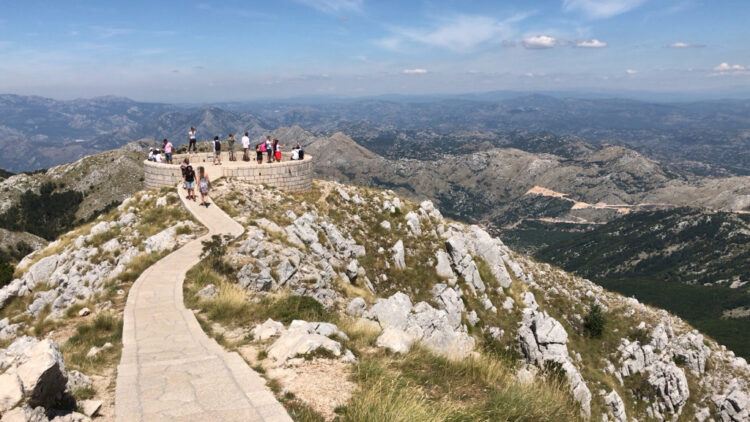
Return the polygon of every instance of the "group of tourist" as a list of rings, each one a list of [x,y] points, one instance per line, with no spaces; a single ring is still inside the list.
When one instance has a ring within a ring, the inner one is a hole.
[[[264,163],[264,156],[266,163],[274,163],[282,161],[282,145],[278,139],[273,139],[268,135],[255,145],[256,157],[256,161],[259,165]],[[164,138],[161,150],[152,148],[149,152],[148,160],[156,162],[164,162],[171,165],[174,147],[172,143]],[[218,136],[214,136],[213,140],[209,142],[214,165],[221,165],[222,142]],[[191,127],[188,132],[188,146],[187,150],[188,154],[193,153],[197,153],[197,132],[195,128]],[[251,141],[248,132],[245,132],[241,139],[243,152],[242,161],[251,161],[250,154],[250,149]],[[228,155],[229,161],[236,161],[235,150],[235,138],[234,134],[229,134],[226,141],[228,145]],[[294,148],[291,149],[290,160],[304,160],[304,149],[297,143]],[[164,154],[162,157],[162,150]]]

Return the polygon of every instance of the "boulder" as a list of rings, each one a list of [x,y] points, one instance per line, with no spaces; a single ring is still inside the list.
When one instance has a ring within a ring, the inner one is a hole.
[[[363,315],[366,310],[367,306],[365,301],[362,297],[358,297],[351,300],[347,306],[346,311],[347,315],[355,317],[359,317]]]
[[[414,342],[414,338],[401,329],[390,327],[383,330],[383,331],[376,341],[377,346],[388,350],[393,353],[405,354],[410,350]]]
[[[20,381],[29,406],[34,407],[41,406],[46,408],[50,407],[55,403],[65,390],[67,385],[67,376],[65,372],[62,355],[59,350],[57,344],[47,338],[37,343],[26,352],[27,360],[18,366],[15,371]]]
[[[264,340],[281,335],[284,331],[284,325],[281,323],[273,320],[269,318],[264,323],[256,325],[251,331],[254,339],[259,340]]]
[[[451,266],[450,257],[445,251],[440,250],[436,253],[436,257],[437,263],[435,268],[438,276],[442,279],[449,279],[454,277],[454,273]]]
[[[20,403],[23,398],[23,388],[21,380],[15,372],[0,374],[0,415],[15,407]]]
[[[215,297],[218,293],[218,289],[216,285],[212,284],[208,284],[196,293],[196,294],[199,298],[206,299],[211,299]]]
[[[283,334],[272,344],[268,350],[268,356],[280,365],[295,357],[309,355],[314,352],[318,352],[323,351],[337,357],[342,356],[342,347],[339,343],[325,336],[316,333],[314,334],[309,333],[304,330],[288,330]]]
[[[386,220],[382,221],[381,222],[379,225],[382,229],[386,231],[390,231],[392,227],[390,222]]]
[[[421,223],[419,217],[415,212],[411,211],[405,215],[406,220],[406,224],[410,231],[414,236],[421,236],[422,232]]]
[[[402,292],[398,292],[386,299],[378,299],[368,312],[364,315],[368,318],[378,321],[383,329],[391,327],[403,330],[406,329],[409,314],[412,308],[412,304],[410,298]]]
[[[392,258],[394,264],[397,269],[402,270],[406,268],[405,259],[405,250],[404,245],[402,240],[398,240],[395,245],[391,248]]]
[[[79,401],[78,406],[85,416],[89,417],[93,417],[98,413],[102,406],[103,402],[99,400],[84,400],[80,402]]]
[[[91,312],[91,310],[87,307],[83,307],[85,308],[80,309],[77,316],[82,317],[88,316]]]
[[[173,249],[176,244],[176,229],[174,226],[163,230],[160,232],[146,239],[144,243],[145,252],[149,253],[165,251]]]
[[[604,401],[607,408],[608,416],[612,418],[616,422],[627,422],[627,418],[626,414],[625,405],[622,399],[616,391],[612,390],[611,392],[604,397]]]

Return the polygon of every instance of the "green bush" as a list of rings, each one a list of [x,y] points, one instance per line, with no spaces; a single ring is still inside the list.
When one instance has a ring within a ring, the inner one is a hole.
[[[203,251],[201,255],[202,259],[206,260],[210,267],[220,274],[227,274],[231,272],[231,268],[225,263],[223,258],[226,255],[228,244],[232,238],[231,236],[212,235],[211,239],[202,242],[203,247]]]
[[[594,337],[596,338],[601,337],[606,325],[606,317],[601,308],[598,304],[593,304],[590,308],[588,313],[584,319],[584,328],[586,332],[590,337]]]

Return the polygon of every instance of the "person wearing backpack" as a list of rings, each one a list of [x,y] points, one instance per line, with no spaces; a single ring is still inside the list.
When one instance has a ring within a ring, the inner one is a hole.
[[[201,194],[201,205],[207,208],[211,204],[207,200],[211,186],[210,180],[203,166],[198,167],[199,173],[199,177],[198,181],[199,185],[199,190]]]
[[[216,165],[221,165],[221,143],[218,136],[214,136],[213,147],[214,155],[213,164]]]
[[[194,192],[195,184],[195,176],[196,178],[195,172],[193,168],[189,163],[187,159],[184,160],[186,165],[183,171],[185,183],[185,187],[187,191],[187,199],[195,201],[196,197]]]

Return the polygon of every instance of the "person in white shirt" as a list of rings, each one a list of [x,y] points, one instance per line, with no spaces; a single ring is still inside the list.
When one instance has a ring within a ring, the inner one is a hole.
[[[155,160],[155,156],[154,149],[152,148],[150,148],[147,160],[150,161],[154,162]]]
[[[196,129],[193,127],[191,127],[188,133],[189,137],[189,140],[188,153],[192,150],[193,152],[197,152],[197,140]]]
[[[299,153],[300,149],[299,145],[298,145],[294,147],[291,152],[291,160],[299,160]]]
[[[249,155],[250,137],[249,139],[248,132],[245,132],[243,137],[241,139],[243,151],[243,161],[248,161],[250,160]]]
[[[163,158],[160,150],[156,150],[154,157],[154,161],[158,163],[161,163],[163,160]]]

